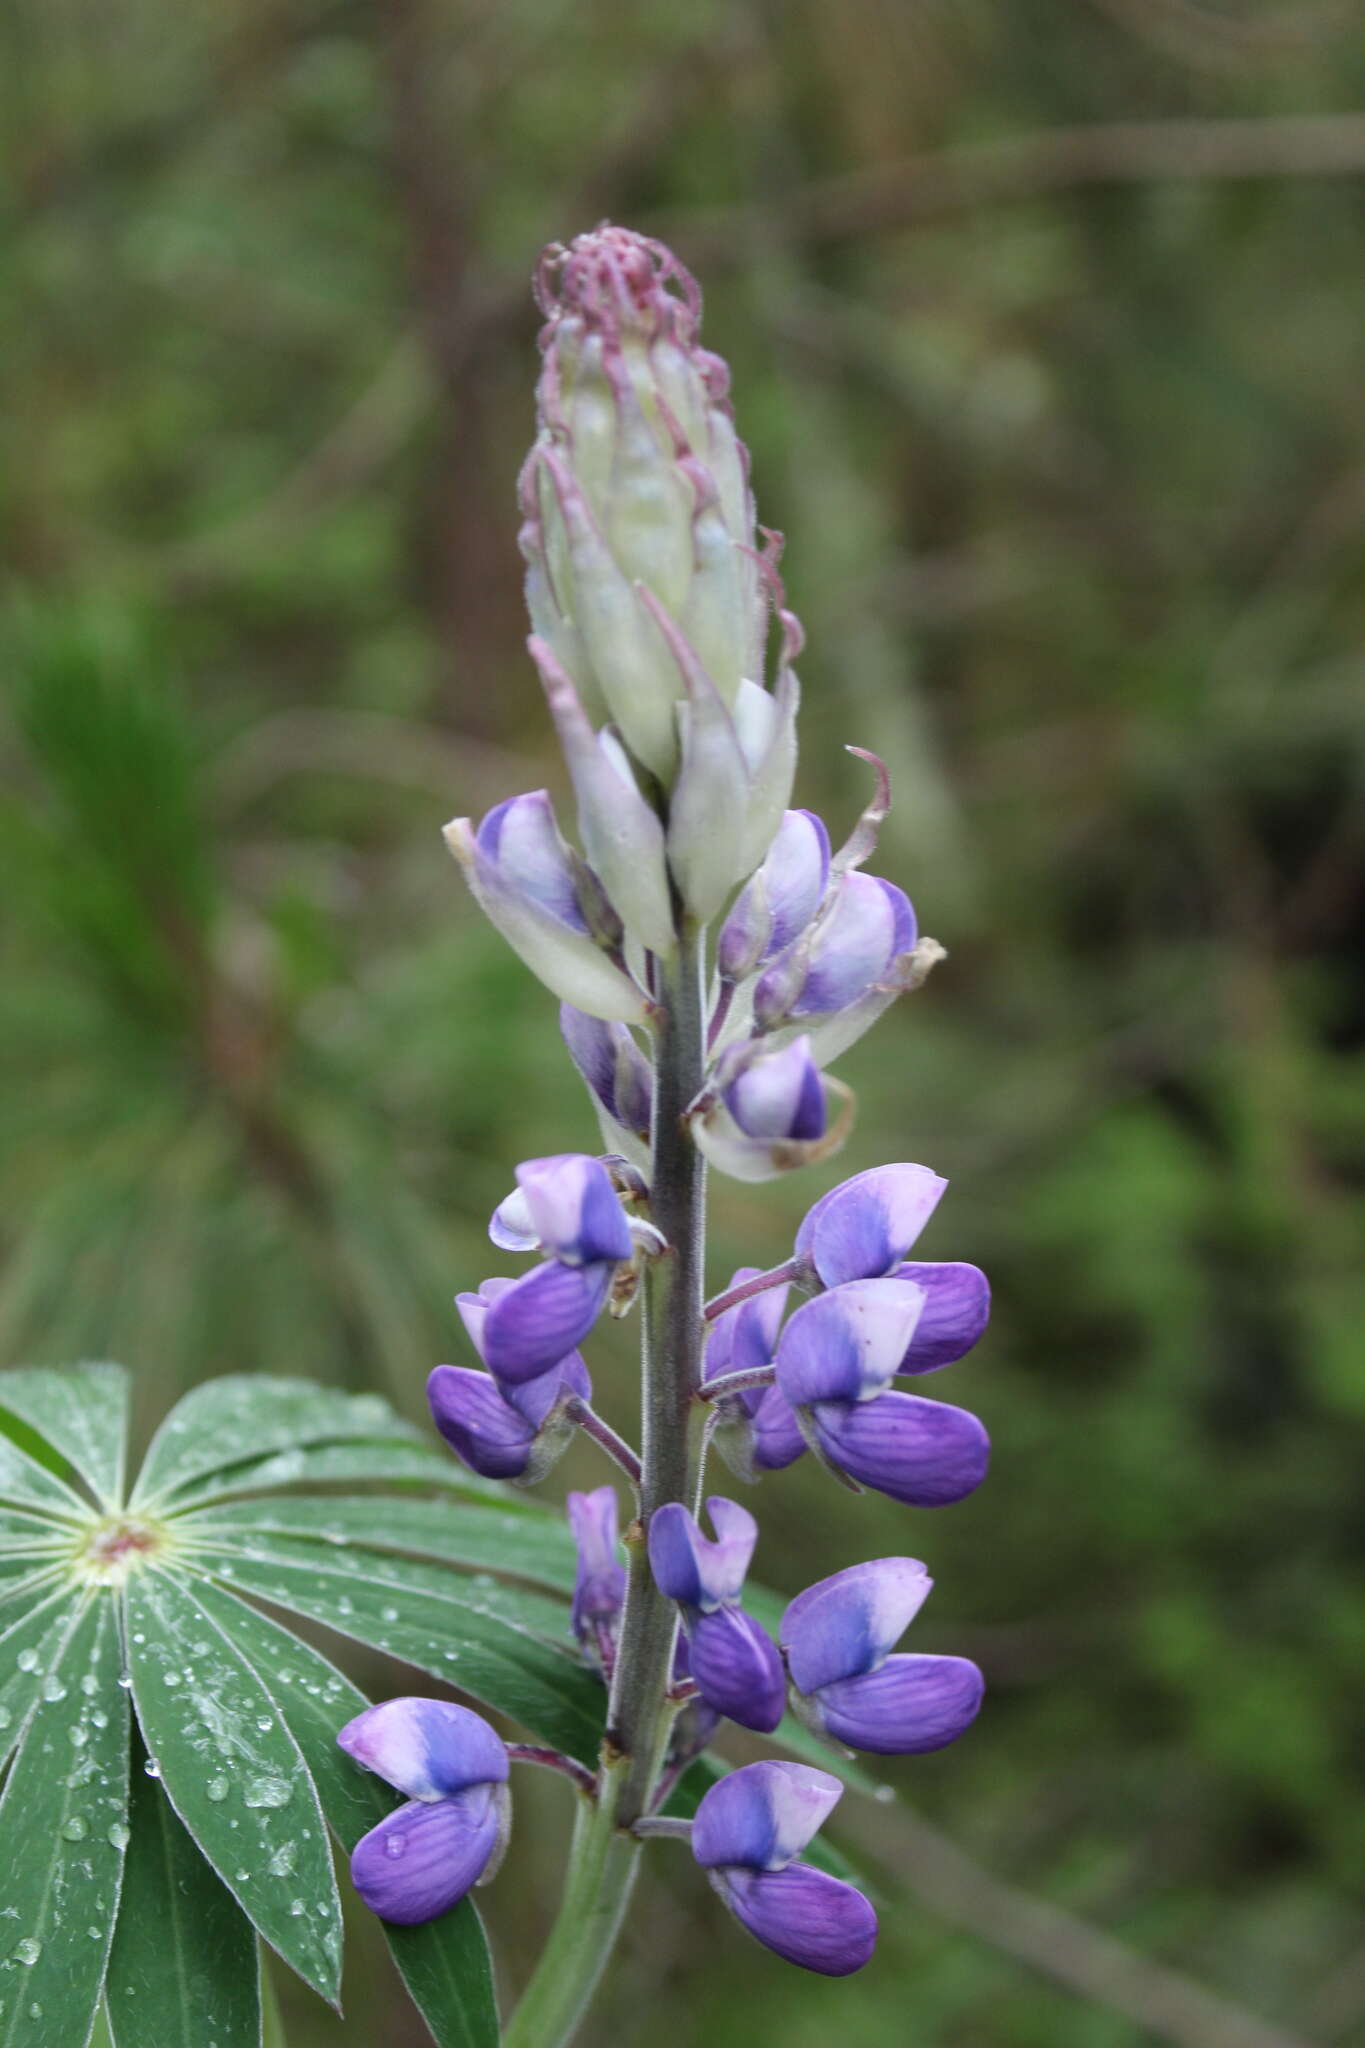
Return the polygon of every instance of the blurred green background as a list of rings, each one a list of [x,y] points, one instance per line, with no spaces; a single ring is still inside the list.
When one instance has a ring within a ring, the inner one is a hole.
[[[523,639],[513,477],[531,433],[535,322],[525,282],[539,244],[611,217],[670,236],[706,286],[708,341],[730,357],[763,519],[786,530],[789,593],[809,632],[800,798],[845,830],[865,792],[844,740],[886,755],[898,795],[878,866],[906,884],[951,960],[841,1064],[863,1104],[841,1171],[908,1156],[952,1176],[924,1253],[979,1260],[997,1288],[992,1333],[941,1389],[988,1419],[997,1464],[976,1498],[937,1517],[846,1496],[806,1464],[762,1489],[760,1572],[783,1590],[875,1551],[913,1549],[937,1576],[916,1644],[976,1654],[991,1683],[985,1716],[955,1751],[889,1768],[896,1804],[846,1801],[833,1833],[881,1882],[885,1936],[876,1965],[844,1987],[815,1982],[746,1946],[666,1844],[587,2044],[912,2044],[919,2048],[1244,2048],[1365,2041],[1362,1544],[1365,735],[1365,404],[1365,25],[1346,0],[362,0],[13,0],[0,19],[6,262],[0,272],[0,508],[4,569],[0,994],[0,1351],[6,1362],[117,1355],[138,1370],[144,1426],[190,1381],[252,1366],[380,1387],[416,1416],[431,1363],[466,1356],[449,1298],[496,1265],[482,1228],[518,1157],[597,1142],[544,995],[477,918],[439,841],[442,820],[560,777]],[[565,1801],[550,1783],[525,1790],[514,1853],[487,1901],[505,1985],[523,1977],[551,1909]],[[420,2042],[358,1915],[344,2026],[282,1982],[292,2048]],[[715,1188],[715,1270],[778,1259],[831,1169],[795,1185]],[[628,1328],[598,1343],[593,1365],[619,1418],[632,1399]]]

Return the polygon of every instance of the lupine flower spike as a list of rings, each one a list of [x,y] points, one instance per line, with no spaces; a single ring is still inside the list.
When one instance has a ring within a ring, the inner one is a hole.
[[[986,1329],[990,1289],[975,1264],[912,1258],[947,1184],[924,1164],[873,1165],[815,1199],[782,1263],[741,1266],[708,1305],[704,1269],[706,1167],[748,1183],[819,1165],[851,1137],[856,1100],[829,1067],[942,956],[898,882],[867,872],[892,796],[885,766],[859,747],[874,793],[839,847],[815,812],[793,806],[801,631],[780,579],[781,537],[761,527],[723,363],[701,345],[699,287],[662,245],[608,224],[541,258],[537,430],[518,485],[532,656],[573,792],[559,819],[545,789],[512,796],[446,832],[475,900],[559,1003],[560,1032],[598,1123],[604,1150],[525,1159],[488,1229],[500,1252],[532,1263],[456,1296],[477,1363],[437,1365],[427,1384],[433,1420],[474,1481],[534,1484],[580,1434],[576,1457],[607,1457],[633,1500],[623,1531],[613,1484],[568,1494],[568,1526],[508,1517],[508,1570],[532,1569],[541,1592],[504,1622],[506,1652],[482,1658],[477,1677],[500,1707],[532,1718],[531,1741],[506,1743],[466,1707],[410,1698],[367,1709],[340,1732],[341,1747],[406,1801],[359,1842],[351,1870],[362,1898],[387,1920],[414,1924],[442,1913],[495,1870],[506,1834],[508,1759],[554,1767],[581,1795],[561,1916],[506,2037],[511,2048],[564,2048],[593,1993],[642,1843],[683,1835],[732,1915],[775,1956],[833,1978],[861,1969],[873,1954],[878,1922],[863,1892],[801,1859],[842,1793],[837,1777],[799,1762],[757,1761],[711,1783],[690,1823],[670,1809],[723,1718],[774,1735],[787,1707],[834,1750],[910,1756],[954,1742],[978,1714],[983,1676],[969,1659],[898,1648],[931,1585],[925,1565],[898,1555],[840,1569],[789,1600],[776,1643],[741,1602],[759,1526],[747,1508],[704,1490],[712,1444],[741,1481],[774,1484],[808,1450],[845,1483],[920,1509],[961,1501],[986,1474],[988,1435],[968,1410],[897,1385],[961,1361]],[[585,1347],[605,1311],[620,1316],[641,1296],[643,1394],[639,1450],[592,1404]],[[545,1590],[571,1582],[560,1644],[544,1641]],[[571,1755],[544,1747],[546,1725],[571,1731]],[[594,1696],[603,1736],[591,1768]]]

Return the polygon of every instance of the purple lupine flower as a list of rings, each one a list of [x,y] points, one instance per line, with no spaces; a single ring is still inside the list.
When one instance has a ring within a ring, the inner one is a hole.
[[[604,1019],[639,1023],[647,1014],[647,997],[619,962],[620,925],[590,870],[573,855],[560,834],[548,793],[543,790],[508,799],[488,813],[476,830],[468,819],[454,819],[444,829],[445,839],[479,905],[526,964],[560,998]]]
[[[633,1257],[630,1225],[603,1165],[586,1155],[565,1154],[525,1162],[517,1168],[518,1190],[498,1207],[489,1232],[498,1245],[515,1250],[543,1249],[551,1256],[492,1299],[482,1320],[481,1350],[487,1365],[499,1379],[516,1385],[539,1376],[564,1359],[589,1331],[606,1301],[617,1265]]]
[[[776,1354],[777,1386],[796,1413],[809,1442],[826,1463],[856,1481],[914,1506],[947,1505],[970,1493],[985,1475],[990,1443],[979,1419],[959,1407],[889,1390],[891,1380],[903,1370],[924,1305],[926,1291],[910,1279],[890,1278],[846,1283],[801,1306],[783,1329]]]
[[[575,1352],[548,1372],[521,1384],[501,1383],[489,1372],[448,1365],[437,1366],[428,1377],[427,1394],[433,1420],[440,1434],[466,1465],[484,1477],[534,1484],[544,1477],[570,1442],[574,1428],[563,1412],[571,1398],[591,1398],[591,1382],[581,1357]]]
[[[670,1759],[694,1759],[708,1746],[722,1718],[719,1713],[701,1694],[688,1699],[674,1720],[670,1740]],[[687,1634],[680,1630],[675,1643],[672,1670],[674,1684],[694,1676]]]
[[[650,1134],[653,1086],[652,1069],[625,1024],[604,1022],[565,1003],[560,1010],[560,1030],[574,1064],[611,1128],[608,1142],[624,1140],[647,1146]]]
[[[816,915],[828,883],[830,856],[828,832],[817,814],[803,810],[788,810],[765,858],[736,901],[723,926],[717,944],[717,969],[723,980],[737,982],[756,971],[797,939]]]
[[[535,1377],[520,1382],[500,1380],[489,1373],[448,1365],[437,1366],[428,1377],[427,1393],[433,1419],[441,1435],[466,1465],[484,1477],[535,1483],[549,1471],[570,1441],[574,1429],[564,1412],[570,1399],[591,1397],[591,1382],[582,1358],[575,1350]],[[519,1283],[499,1276],[484,1281],[478,1292],[457,1295],[456,1304],[467,1333],[485,1363],[484,1327],[491,1306]]]
[[[718,1450],[738,1476],[751,1481],[764,1471],[784,1469],[803,1453],[807,1445],[793,1410],[776,1385],[727,1396],[720,1402],[715,1441]],[[736,1371],[757,1369],[773,1362],[788,1291],[786,1284],[764,1290],[721,1314],[711,1327],[704,1352],[703,1379],[711,1380]],[[738,1268],[728,1286],[733,1289],[758,1276],[760,1268]]]
[[[757,1524],[747,1510],[735,1502],[713,1496],[706,1504],[717,1539],[707,1539],[690,1513],[678,1502],[665,1503],[650,1518],[648,1536],[650,1566],[661,1592],[678,1603],[688,1640],[691,1669],[702,1697],[720,1713],[758,1732],[772,1732],[782,1717],[784,1697],[781,1662],[771,1638],[737,1603],[757,1538]]]
[[[480,1715],[451,1703],[407,1696],[368,1708],[341,1728],[336,1741],[356,1761],[405,1794],[407,1801],[361,1838],[351,1856],[351,1875],[361,1897],[381,1918],[402,1925],[422,1924],[449,1910],[473,1886],[492,1877],[505,1845],[509,1826],[508,1761],[504,1745]]]
[[[755,1183],[827,1156],[841,1145],[851,1125],[852,1096],[841,1084],[822,1075],[812,1056],[808,1037],[803,1036],[776,1050],[760,1040],[733,1043],[719,1056],[711,1083],[690,1121],[696,1143],[708,1160],[733,1178]],[[839,1106],[837,1121],[830,1125],[831,1102]]]
[[[755,1938],[784,1959],[823,1975],[845,1976],[864,1966],[873,1952],[878,1924],[873,1907],[856,1888],[796,1859],[843,1793],[839,1781],[823,1771],[795,1763],[761,1762],[735,1770],[710,1788],[699,1804],[692,1831],[693,1854],[728,1907]]]
[[[976,1266],[963,1262],[902,1262],[942,1197],[948,1182],[923,1166],[901,1163],[870,1169],[841,1184],[819,1200],[806,1215],[796,1236],[795,1255],[805,1284],[833,1288],[850,1281],[889,1276],[914,1284],[924,1292],[923,1306],[899,1371],[910,1375],[935,1370],[963,1356],[979,1340],[989,1318],[990,1292],[986,1277]]]
[[[619,1558],[618,1507],[615,1489],[608,1484],[589,1493],[570,1492],[565,1506],[577,1549],[577,1566],[570,1625],[581,1646],[593,1651],[604,1674],[610,1670],[614,1655],[614,1637],[625,1596],[627,1574]]]
[[[889,1654],[929,1594],[932,1582],[923,1564],[910,1558],[884,1558],[852,1567],[814,1584],[789,1604],[779,1632],[799,1715],[809,1725],[838,1744],[876,1754],[918,1754],[944,1747],[960,1736],[977,1715],[985,1686],[981,1671],[972,1661],[954,1656]]]
[[[754,989],[753,1014],[759,1029],[768,1032],[784,1027],[810,1028],[816,1058],[827,1065],[864,1033],[901,990],[912,984],[918,933],[914,913],[906,894],[893,884],[855,870],[843,873],[809,928],[764,970]]]

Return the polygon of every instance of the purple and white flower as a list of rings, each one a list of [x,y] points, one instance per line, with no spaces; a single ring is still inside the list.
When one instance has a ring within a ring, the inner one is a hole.
[[[569,1443],[574,1428],[565,1411],[572,1399],[591,1399],[591,1381],[581,1356],[575,1349],[541,1373],[524,1381],[500,1379],[488,1372],[442,1364],[433,1370],[427,1381],[428,1402],[438,1431],[465,1464],[484,1477],[534,1483],[548,1472]],[[486,1360],[484,1330],[490,1307],[520,1283],[504,1277],[485,1279],[477,1293],[464,1292],[455,1298],[466,1331],[481,1359]]]
[[[753,1937],[786,1960],[817,1973],[836,1977],[851,1974],[868,1962],[876,1942],[877,1918],[869,1902],[856,1888],[796,1859],[842,1795],[841,1783],[828,1773],[798,1763],[756,1762],[731,1773],[710,1788],[698,1807],[691,1838],[694,1856],[729,1909]]]
[[[482,1322],[481,1350],[487,1366],[500,1380],[515,1384],[538,1377],[566,1357],[589,1331],[608,1298],[617,1266],[633,1258],[634,1248],[629,1222],[603,1165],[587,1155],[568,1154],[527,1161],[517,1168],[518,1190],[498,1206],[489,1234],[504,1249],[545,1251],[549,1257],[491,1300]]]
[[[828,1156],[844,1142],[852,1122],[852,1095],[843,1085],[823,1075],[811,1054],[809,1037],[803,1036],[778,1049],[757,1040],[731,1044],[721,1055],[691,1125],[698,1147],[711,1163],[734,1178],[749,1182],[763,1181]]]
[[[848,1568],[810,1587],[789,1604],[779,1630],[797,1713],[808,1725],[837,1744],[876,1754],[917,1754],[941,1748],[956,1740],[976,1717],[985,1688],[981,1672],[972,1661],[957,1656],[890,1654],[930,1592],[932,1581],[922,1563],[908,1558],[885,1558]]]
[[[558,996],[597,1017],[639,1023],[648,1011],[647,998],[620,961],[621,927],[593,873],[573,854],[559,832],[548,792],[541,790],[508,799],[488,813],[476,830],[468,819],[454,819],[443,829],[446,841],[480,907],[532,971]]]
[[[619,1556],[618,1505],[614,1488],[608,1485],[588,1493],[570,1492],[566,1510],[577,1548],[577,1568],[571,1615],[572,1630],[584,1649],[591,1651],[604,1674],[610,1671],[614,1656],[615,1634],[624,1602],[627,1574]]]
[[[939,1369],[964,1355],[979,1339],[989,1318],[990,1290],[983,1272],[966,1262],[905,1262],[905,1255],[918,1238],[946,1189],[947,1181],[924,1166],[902,1163],[870,1169],[833,1189],[810,1209],[796,1235],[795,1260],[805,1285],[835,1288],[847,1282],[891,1276],[919,1287],[924,1297],[921,1312],[899,1372],[913,1374]]]
[[[795,1415],[779,1388],[771,1385],[721,1397],[714,1444],[736,1475],[750,1481],[766,1471],[784,1469],[804,1453],[806,1443]],[[722,1313],[711,1326],[703,1358],[703,1380],[718,1379],[733,1372],[754,1370],[772,1364],[789,1288],[784,1284],[768,1288]],[[760,1268],[744,1267],[732,1274],[730,1290],[760,1276]]]
[[[986,1474],[990,1440],[976,1416],[949,1404],[889,1390],[892,1379],[906,1368],[927,1294],[914,1280],[893,1278],[845,1283],[801,1306],[783,1329],[776,1354],[777,1388],[795,1411],[807,1440],[826,1464],[856,1482],[915,1506],[947,1505],[969,1494]]]
[[[817,1059],[827,1065],[858,1038],[914,978],[917,925],[910,901],[896,885],[856,870],[843,873],[808,929],[764,970],[754,989],[753,1014],[760,1031],[770,1032],[782,1028],[809,1029]]]
[[[609,1146],[626,1145],[640,1158],[639,1148],[648,1145],[652,1112],[653,1072],[625,1024],[598,1020],[566,1003],[560,1009],[560,1029],[572,1061],[594,1098]]]
[[[740,895],[726,919],[717,943],[717,969],[723,981],[737,982],[748,977],[793,943],[812,921],[824,897],[829,875],[830,849],[827,831],[819,817],[806,810],[788,810],[765,858]]]
[[[676,1501],[664,1504],[649,1519],[648,1542],[651,1569],[661,1592],[678,1603],[688,1640],[691,1671],[703,1699],[720,1713],[757,1732],[772,1732],[783,1715],[784,1689],[780,1657],[769,1635],[739,1606],[739,1597],[757,1539],[757,1524],[747,1510],[735,1502],[713,1496],[706,1504],[717,1538],[708,1540],[689,1511]]]
[[[381,1918],[400,1925],[422,1924],[448,1911],[475,1885],[492,1877],[505,1846],[510,1822],[507,1755],[503,1743],[477,1713],[451,1703],[404,1696],[367,1709],[341,1728],[336,1741],[353,1759],[403,1793],[407,1801],[361,1838],[351,1857],[351,1875],[361,1897]]]

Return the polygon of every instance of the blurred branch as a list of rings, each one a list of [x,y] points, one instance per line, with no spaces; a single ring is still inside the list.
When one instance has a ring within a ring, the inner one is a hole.
[[[1365,112],[1221,120],[1187,119],[1085,125],[1005,138],[812,183],[791,193],[782,208],[782,235],[808,244],[929,225],[986,207],[1009,204],[1065,190],[1137,182],[1190,179],[1233,180],[1365,175]],[[650,231],[678,244],[690,260],[714,265],[747,262],[754,239],[774,230],[767,207],[665,215],[650,220]]]
[[[1077,1995],[1118,2013],[1176,2048],[1308,2048],[1304,2040],[1259,2019],[1055,1905],[994,1878],[935,1827],[903,1807],[879,1808],[862,1801],[858,1806],[860,1846],[870,1849],[891,1876],[906,1884],[929,1908]]]
[[[1320,0],[1320,4],[1246,18],[1210,10],[1186,0],[1090,0],[1093,6],[1143,41],[1195,69],[1226,75],[1259,69],[1314,47],[1344,23],[1349,11],[1343,0]]]

